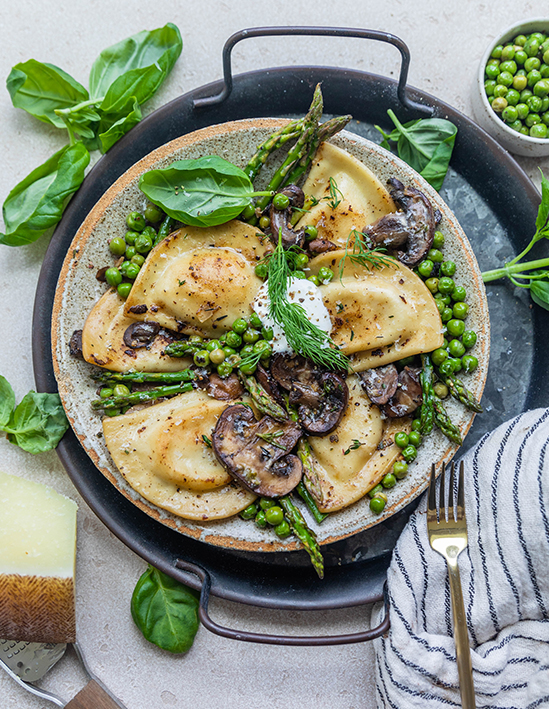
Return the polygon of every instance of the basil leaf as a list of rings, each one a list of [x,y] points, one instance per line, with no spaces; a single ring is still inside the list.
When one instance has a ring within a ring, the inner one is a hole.
[[[15,405],[15,396],[12,388],[8,381],[4,377],[0,375],[0,428],[3,428],[8,423]]]
[[[180,583],[150,565],[147,570],[140,578],[134,590],[131,601],[131,613],[134,621],[147,640],[172,653],[182,653],[188,651],[192,645],[199,625],[198,618],[198,595],[195,591]]]
[[[55,114],[55,110],[70,108],[88,99],[88,91],[68,74],[54,65],[30,59],[26,62],[17,64],[13,67],[7,80],[7,88],[10,94],[13,105],[26,111],[40,120],[60,128],[64,128],[65,124],[62,118]]]
[[[219,225],[237,217],[248,204],[254,194],[252,184],[245,172],[230,162],[216,156],[207,156],[198,159],[177,161],[167,168],[148,171],[140,177],[139,186],[150,201],[159,206],[171,217],[188,225],[204,227]]]
[[[549,311],[549,282],[545,281],[532,281],[530,287],[530,293],[532,298],[536,304],[545,309]]]
[[[540,168],[541,176],[541,183],[542,197],[536,220],[536,231],[542,231],[546,227],[549,216],[549,180],[544,175],[542,170]],[[545,235],[549,238],[549,233]]]
[[[79,187],[84,177],[84,172],[90,160],[89,151],[79,142],[73,145],[65,147],[56,153],[47,161],[32,172],[11,191],[3,205],[3,215],[7,230],[7,234],[0,234],[0,243],[12,246],[20,246],[34,242],[48,229],[60,220],[64,210],[66,201]]]
[[[69,425],[58,394],[38,393],[31,391],[23,399],[13,413],[8,424],[2,427],[8,434],[8,439],[26,451],[35,454],[48,451],[56,447]]]
[[[102,115],[98,130],[98,139],[102,154],[107,152],[116,142],[140,121],[142,116],[140,106],[135,97],[130,97],[128,103],[120,113]]]
[[[163,27],[152,31],[143,31],[116,44],[102,51],[92,67],[89,83],[91,95],[95,97],[104,97],[100,107],[106,112],[117,112],[133,96],[140,105],[152,97],[174,65],[182,50],[182,41],[179,29],[174,25],[169,23]]]

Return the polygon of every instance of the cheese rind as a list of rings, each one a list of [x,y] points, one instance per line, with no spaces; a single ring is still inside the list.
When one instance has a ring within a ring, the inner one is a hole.
[[[0,638],[41,642],[73,642],[75,637],[74,577],[76,544],[76,503],[44,485],[0,472]]]

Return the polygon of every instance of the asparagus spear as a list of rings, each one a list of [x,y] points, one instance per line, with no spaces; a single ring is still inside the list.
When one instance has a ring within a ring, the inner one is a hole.
[[[319,524],[328,517],[328,513],[321,513],[317,506],[316,500],[309,491],[303,481],[302,479],[296,487],[296,491],[306,504],[314,519]]]
[[[152,401],[162,397],[169,397],[189,391],[193,388],[192,382],[182,384],[165,386],[143,391],[133,392],[128,395],[122,396],[114,396],[104,399],[95,400],[91,402],[92,408],[96,410],[101,408],[108,410],[123,408],[137,404]]]
[[[422,435],[426,435],[432,431],[434,423],[434,408],[433,401],[435,396],[433,388],[433,367],[429,355],[425,354],[421,356],[423,368],[420,376],[420,380],[422,387],[422,392],[423,398],[420,413],[420,427],[419,431]]]
[[[91,376],[95,381],[103,383],[112,381],[119,382],[146,383],[144,382],[160,382],[166,384],[172,384],[184,381],[192,381],[195,377],[195,372],[188,368],[177,372],[143,372],[139,371],[117,372],[113,372],[108,370],[94,373]]]
[[[435,423],[445,436],[457,444],[461,445],[463,441],[459,430],[452,422],[443,405],[441,400],[435,395],[433,396],[434,418]]]
[[[312,451],[308,441],[304,436],[299,440],[297,453],[303,465],[304,477],[304,486],[307,490],[314,500],[322,500],[322,491],[320,486],[318,473],[314,466],[314,460],[312,456]]]
[[[303,129],[304,118],[291,121],[285,126],[274,133],[260,146],[255,154],[250,160],[244,170],[252,182],[254,180],[271,153],[283,146],[288,141],[299,136]]]
[[[171,357],[183,357],[187,355],[192,355],[201,350],[204,349],[205,343],[191,343],[184,340],[170,343],[164,348],[164,353]]]
[[[157,235],[154,240],[153,247],[157,245],[161,241],[170,234],[175,224],[175,220],[170,216],[166,216],[162,222],[159,228]]]
[[[480,403],[472,393],[465,386],[459,379],[452,374],[447,376],[443,375],[439,372],[437,372],[440,379],[445,383],[449,390],[451,395],[469,409],[478,413],[482,413],[483,409]]]
[[[240,378],[242,383],[251,396],[259,411],[270,416],[277,421],[288,421],[288,416],[285,410],[273,399],[253,376],[248,376],[240,372]]]
[[[315,533],[308,527],[301,513],[292,500],[290,496],[287,495],[279,499],[279,503],[284,510],[286,519],[292,530],[304,546],[318,575],[321,580],[324,576],[324,564],[323,559]]]

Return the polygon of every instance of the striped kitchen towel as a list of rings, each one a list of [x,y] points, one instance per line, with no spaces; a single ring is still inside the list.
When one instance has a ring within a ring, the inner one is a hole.
[[[537,409],[520,415],[488,434],[465,457],[465,493],[469,546],[458,558],[470,641],[477,706],[504,709],[531,709],[549,706],[549,410]],[[378,707],[397,709],[461,706],[452,624],[450,594],[445,560],[429,546],[426,528],[426,500],[425,496],[405,529],[394,551],[388,575],[391,627],[386,636],[375,640]],[[374,619],[379,621],[382,611],[378,610]]]

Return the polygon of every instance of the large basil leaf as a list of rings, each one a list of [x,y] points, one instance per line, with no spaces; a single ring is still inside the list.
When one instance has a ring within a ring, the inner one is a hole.
[[[7,80],[7,88],[9,92],[14,106],[23,109],[43,122],[49,123],[59,128],[64,128],[65,124],[62,118],[55,114],[55,110],[70,108],[88,99],[88,91],[68,74],[61,69],[51,64],[43,63],[31,59],[26,62],[17,64],[12,69]]]
[[[38,393],[31,390],[22,400],[13,413],[7,425],[1,427],[8,435],[8,439],[26,451],[35,454],[48,451],[56,447],[69,425],[58,394]]]
[[[231,163],[217,156],[208,156],[197,159],[176,161],[168,168],[148,171],[140,177],[139,187],[152,202],[160,207],[171,217],[188,225],[204,227],[219,225],[237,217],[250,202],[250,198],[255,195],[252,184],[245,172]]]
[[[198,594],[193,590],[180,583],[150,565],[147,570],[140,578],[134,590],[131,601],[131,613],[134,621],[147,640],[172,653],[182,653],[188,651],[192,645],[199,626],[198,617]]]
[[[98,128],[98,134],[99,146],[102,153],[106,152],[122,137],[141,120],[142,115],[140,107],[135,97],[130,97],[127,105],[119,113],[109,114],[103,114]]]
[[[4,377],[0,375],[0,428],[8,424],[10,418],[15,405],[15,396],[12,388],[8,381]]]
[[[536,304],[545,309],[549,311],[549,282],[539,281],[532,281],[530,287],[530,293],[532,298]]]
[[[60,220],[67,200],[79,187],[84,177],[84,173],[90,159],[88,149],[79,141],[74,145],[63,148],[42,165],[37,168],[11,191],[3,205],[3,215],[7,230],[7,234],[0,234],[0,243],[12,246],[18,246],[34,242],[48,229]]]
[[[169,23],[163,27],[152,31],[143,31],[104,50],[95,62],[91,70],[89,83],[91,95],[98,98],[104,97],[101,106],[102,110],[107,113],[118,112],[132,96],[140,104],[151,98],[172,68],[182,51],[182,42],[180,32],[175,25]]]
[[[549,180],[544,175],[540,168],[541,176],[541,181],[542,197],[536,220],[536,228],[537,232],[543,231],[545,237],[549,238],[549,229],[545,229],[548,227],[549,211]]]

